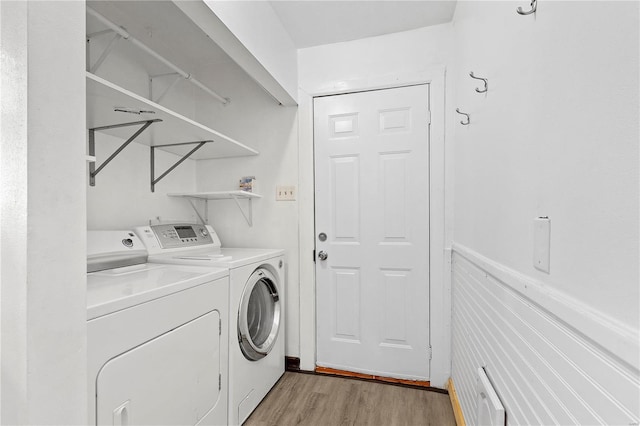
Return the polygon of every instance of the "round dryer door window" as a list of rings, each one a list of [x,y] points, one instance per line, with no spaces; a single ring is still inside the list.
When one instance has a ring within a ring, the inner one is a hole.
[[[264,357],[270,352],[276,341],[279,330],[281,311],[280,300],[275,277],[268,270],[259,268],[250,277],[243,292],[240,303],[238,321],[238,332],[240,347],[245,357],[250,360],[258,360]]]

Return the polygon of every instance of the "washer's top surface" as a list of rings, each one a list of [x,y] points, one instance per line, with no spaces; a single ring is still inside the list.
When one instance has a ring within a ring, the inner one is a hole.
[[[185,224],[167,224],[151,226],[141,226],[134,229],[149,253],[149,261],[155,263],[179,264],[230,268],[231,269],[265,261],[284,255],[284,250],[278,249],[248,248],[224,248],[215,230],[209,225]]]
[[[216,249],[196,249],[177,253],[154,255],[149,257],[149,262],[177,264],[227,268],[232,269],[237,268],[251,264],[259,263],[276,257],[284,255],[284,250],[279,249],[239,248],[218,248]]]
[[[149,264],[136,265],[90,273],[87,276],[87,316],[88,320],[137,305],[221,278],[228,277],[228,269],[222,268],[203,268],[175,265]]]

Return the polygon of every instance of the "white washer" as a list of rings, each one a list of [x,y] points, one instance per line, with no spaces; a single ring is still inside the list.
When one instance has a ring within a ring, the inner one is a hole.
[[[228,270],[223,268],[204,268],[146,263],[147,252],[132,231],[88,231],[87,313],[89,418],[88,424],[99,425],[227,425],[228,377]]]
[[[284,318],[285,294],[284,251],[275,249],[258,249],[222,248],[221,243],[213,228],[207,225],[177,224],[138,227],[136,231],[148,249],[150,262],[229,268],[230,282],[229,353],[229,424],[234,425],[242,424],[283,374],[285,357]]]

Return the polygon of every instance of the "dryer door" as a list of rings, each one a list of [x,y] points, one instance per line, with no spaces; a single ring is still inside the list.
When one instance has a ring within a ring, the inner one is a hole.
[[[275,277],[266,269],[258,268],[250,277],[245,286],[240,302],[238,317],[238,335],[240,347],[245,357],[250,360],[256,361],[266,356],[271,350],[277,339],[281,316],[281,304]]]
[[[109,360],[100,370],[96,383],[97,425],[172,425],[221,424],[226,424],[226,399],[221,388],[221,362],[219,326],[220,316],[219,311],[212,311],[198,318]]]

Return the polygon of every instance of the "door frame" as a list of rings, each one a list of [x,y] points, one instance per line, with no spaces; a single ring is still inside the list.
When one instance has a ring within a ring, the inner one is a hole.
[[[300,366],[301,370],[314,371],[316,364],[316,296],[315,265],[313,254],[315,247],[315,208],[313,102],[314,97],[392,88],[421,84],[429,84],[431,118],[429,155],[430,187],[430,267],[430,343],[432,350],[432,358],[430,364],[430,380],[432,386],[445,388],[451,372],[451,330],[450,217],[444,213],[452,209],[445,202],[445,193],[450,193],[445,186],[448,182],[445,177],[445,66],[437,66],[419,73],[396,76],[390,83],[389,76],[357,80],[329,82],[320,87],[299,87],[298,129],[299,133],[299,174],[298,178],[300,294]]]

